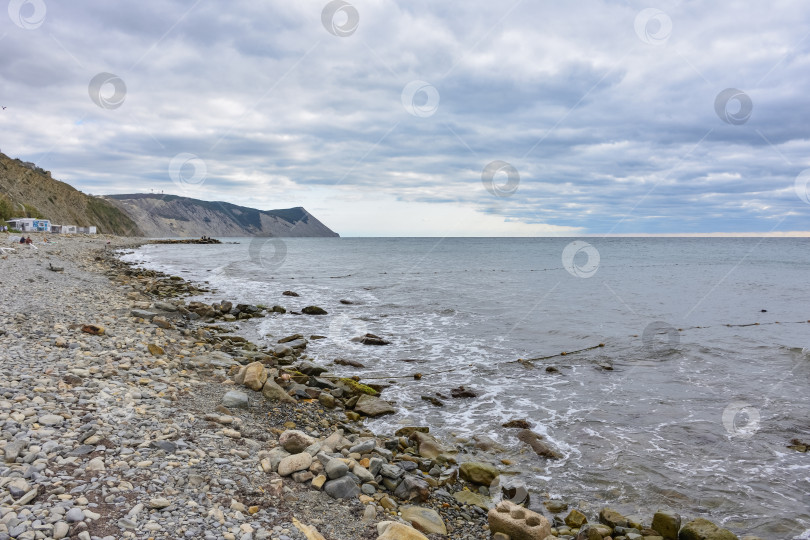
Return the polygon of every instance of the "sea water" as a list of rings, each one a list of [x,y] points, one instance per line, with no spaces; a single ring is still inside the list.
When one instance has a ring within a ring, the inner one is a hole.
[[[806,239],[543,238],[539,239],[411,238],[245,239],[219,245],[146,245],[124,259],[210,285],[215,291],[204,299],[282,306],[293,312],[312,304],[328,310],[328,316],[275,315],[239,323],[239,334],[268,345],[290,333],[327,336],[308,345],[309,356],[338,374],[357,374],[370,381],[391,385],[382,395],[395,403],[400,414],[368,422],[370,428],[386,434],[403,424],[430,425],[431,432],[461,444],[476,435],[486,435],[503,447],[484,458],[513,460],[514,479],[526,484],[536,506],[549,496],[596,509],[606,505],[649,519],[658,508],[672,509],[689,518],[704,516],[738,532],[770,538],[792,538],[810,526],[810,456],[787,448],[793,438],[810,441],[810,242]],[[502,423],[515,418],[525,419],[564,455],[551,461],[533,455]],[[364,346],[351,339],[369,332],[391,341],[389,346]],[[461,385],[478,396],[454,400],[449,391]],[[361,362],[365,369],[331,365],[338,357]],[[421,396],[436,397],[445,404],[437,408]],[[296,291],[300,297],[282,296],[284,290]]]

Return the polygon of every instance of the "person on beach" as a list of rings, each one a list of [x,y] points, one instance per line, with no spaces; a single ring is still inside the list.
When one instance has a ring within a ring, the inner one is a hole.
[[[25,238],[21,236],[19,242],[21,244],[25,244],[26,242]]]
[[[28,236],[25,241],[25,244],[33,244],[33,242],[30,236]]]

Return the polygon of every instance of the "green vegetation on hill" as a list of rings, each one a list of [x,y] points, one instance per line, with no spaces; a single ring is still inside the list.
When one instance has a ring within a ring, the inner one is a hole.
[[[50,223],[81,226],[96,226],[98,232],[122,235],[141,235],[140,229],[130,217],[108,201],[82,193],[66,183],[54,180],[49,172],[33,164],[10,158],[0,152],[0,217],[3,221],[17,217],[29,217],[39,219],[50,219]]]

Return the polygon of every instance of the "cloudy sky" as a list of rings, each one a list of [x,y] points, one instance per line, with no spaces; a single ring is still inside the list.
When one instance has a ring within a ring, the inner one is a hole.
[[[85,192],[97,194],[159,191],[268,209],[302,205],[341,235],[572,235],[740,232],[775,233],[810,230],[810,127],[810,6],[803,0],[701,2],[697,1],[433,1],[421,0],[281,1],[147,0],[118,2],[78,0],[7,0],[8,14],[0,12],[0,151],[33,162]]]

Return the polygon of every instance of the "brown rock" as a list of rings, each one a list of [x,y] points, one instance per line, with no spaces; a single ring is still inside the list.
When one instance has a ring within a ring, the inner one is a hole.
[[[87,325],[83,325],[81,329],[83,332],[94,335],[104,335],[105,331],[103,327],[96,325],[89,324]]]
[[[564,521],[569,527],[574,528],[580,528],[583,524],[587,523],[587,519],[585,515],[578,511],[579,510],[574,509],[566,516]]]
[[[242,384],[247,387],[255,391],[261,390],[268,379],[268,374],[263,364],[259,362],[254,362],[245,366],[245,370]]]
[[[502,427],[509,428],[530,429],[531,426],[527,420],[523,419],[513,419],[503,424]]]
[[[262,396],[269,401],[276,401],[286,403],[296,404],[298,402],[286,393],[286,391],[277,384],[269,377],[262,388]]]
[[[528,429],[523,429],[518,434],[518,439],[531,447],[538,456],[550,459],[559,459],[563,456],[560,452],[544,441],[543,441],[541,436]]]

